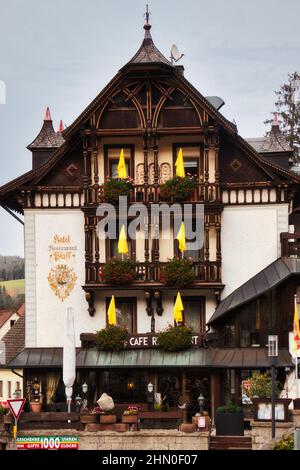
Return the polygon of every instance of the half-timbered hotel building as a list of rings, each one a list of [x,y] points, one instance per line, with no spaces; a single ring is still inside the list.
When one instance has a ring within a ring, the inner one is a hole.
[[[73,306],[76,318],[77,366],[76,394],[83,383],[87,382],[90,403],[104,391],[113,396],[116,403],[146,403],[147,384],[152,381],[156,391],[166,395],[170,408],[187,401],[190,407],[197,407],[197,398],[201,392],[206,400],[205,406],[213,414],[216,407],[230,399],[241,400],[241,382],[256,369],[263,370],[269,367],[266,348],[267,334],[279,334],[278,376],[284,383],[285,369],[293,365],[289,352],[288,333],[292,331],[293,299],[299,282],[298,235],[297,213],[300,177],[291,171],[289,150],[281,139],[278,123],[274,122],[270,136],[265,138],[244,140],[238,133],[236,125],[226,119],[220,111],[224,101],[217,97],[205,97],[185,78],[183,66],[171,63],[154,45],[148,20],[144,27],[145,37],[138,51],[69,127],[55,132],[48,109],[40,133],[28,148],[32,153],[32,170],[0,188],[0,201],[4,208],[24,216],[26,272],[26,347],[11,363],[11,367],[23,368],[25,385],[36,378],[41,381],[44,406],[65,401],[62,374],[63,321],[66,307]],[[172,324],[174,299],[179,289],[164,285],[160,272],[165,263],[178,254],[177,242],[160,237],[152,240],[148,223],[149,236],[129,240],[129,255],[138,262],[136,280],[129,285],[116,287],[103,282],[103,268],[107,260],[116,255],[116,240],[98,240],[96,208],[103,202],[102,186],[106,179],[115,177],[120,151],[124,149],[127,170],[134,183],[129,204],[144,203],[150,211],[151,204],[161,202],[160,186],[175,174],[174,165],[179,147],[183,149],[185,168],[198,180],[191,205],[204,204],[204,247],[200,250],[191,252],[196,278],[194,283],[180,290],[185,309],[184,321],[192,326],[198,345],[184,352],[164,353],[146,342],[157,332]],[[97,351],[93,343],[93,334],[107,324],[107,305],[113,293],[116,299],[118,323],[126,325],[132,338],[130,347],[121,353]],[[289,233],[289,225],[295,225],[295,233]]]

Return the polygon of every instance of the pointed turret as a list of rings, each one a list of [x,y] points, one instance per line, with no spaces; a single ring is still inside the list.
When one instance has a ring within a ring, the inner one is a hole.
[[[49,107],[47,107],[45,112],[43,125],[38,135],[31,144],[26,147],[32,152],[32,168],[34,169],[44,164],[52,156],[56,149],[60,147],[64,141],[61,132],[56,133],[53,127],[53,124]]]
[[[137,52],[133,57],[128,63],[127,65],[132,64],[155,64],[160,63],[168,65],[174,67],[170,61],[158,50],[153,41],[150,30],[152,26],[149,21],[150,14],[148,10],[148,5],[147,10],[145,15],[146,21],[144,27],[145,32],[144,39],[141,46]]]

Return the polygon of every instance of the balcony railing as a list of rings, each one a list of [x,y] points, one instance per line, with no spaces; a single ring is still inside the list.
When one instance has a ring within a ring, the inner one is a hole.
[[[136,264],[135,280],[131,285],[136,286],[140,285],[140,286],[153,283],[163,285],[162,274],[163,267],[168,263],[165,262],[142,262]],[[217,284],[221,283],[221,261],[201,261],[192,263],[195,274],[195,280],[194,285],[200,285],[204,283],[211,284]],[[104,271],[105,263],[96,263],[86,262],[86,284],[91,285],[101,285],[105,286]]]
[[[128,202],[131,203],[145,203],[143,204],[170,202],[162,199],[160,193],[160,185],[150,184],[135,184],[131,191]],[[211,203],[216,203],[221,202],[220,190],[219,186],[214,183],[197,183],[196,187],[192,195],[186,202]],[[99,188],[93,187],[88,188],[88,204],[90,205],[99,204],[104,202],[103,185]]]
[[[284,257],[300,258],[300,232],[292,233],[286,232],[284,232],[280,234],[281,244],[281,256]]]

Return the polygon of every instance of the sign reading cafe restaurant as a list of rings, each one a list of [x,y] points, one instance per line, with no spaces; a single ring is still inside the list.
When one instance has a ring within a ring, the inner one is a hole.
[[[135,335],[131,335],[128,340],[126,347],[126,348],[131,349],[142,349],[153,348],[157,347],[157,337],[156,335],[148,334],[139,334]],[[193,347],[200,347],[202,344],[202,336],[198,335],[194,335],[192,338],[192,343]]]

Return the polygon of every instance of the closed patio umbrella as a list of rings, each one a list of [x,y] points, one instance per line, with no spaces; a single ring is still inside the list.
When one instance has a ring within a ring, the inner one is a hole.
[[[68,307],[65,314],[64,331],[63,358],[63,380],[65,387],[65,391],[67,400],[68,408],[68,414],[71,410],[71,403],[73,391],[73,386],[76,376],[76,356],[75,337],[74,316],[74,312],[72,307]]]

